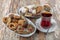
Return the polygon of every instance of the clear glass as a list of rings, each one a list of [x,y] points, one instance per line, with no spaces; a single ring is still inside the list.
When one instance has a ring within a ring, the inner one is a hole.
[[[51,27],[51,17],[42,17],[41,24],[41,26],[45,29],[47,29]]]

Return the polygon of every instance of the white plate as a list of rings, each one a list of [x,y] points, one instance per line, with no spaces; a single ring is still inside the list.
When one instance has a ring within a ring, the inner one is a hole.
[[[36,20],[36,25],[38,30],[42,32],[45,32],[46,33],[48,29],[46,29],[42,28],[40,24],[41,22],[41,18],[40,18]],[[55,31],[55,30],[57,26],[57,23],[56,22],[52,17],[51,21],[52,25],[49,30],[48,33]]]
[[[24,34],[20,34],[16,33],[18,36],[27,37],[31,36],[32,35],[36,32],[36,27],[29,19],[25,18],[27,20],[28,24],[34,25],[32,26],[35,28],[33,32],[29,34],[25,34],[24,36]],[[4,17],[7,17],[11,14],[9,14]],[[13,14],[18,16],[20,15],[17,14]],[[9,28],[8,27],[8,29],[9,29]],[[12,31],[12,30],[11,29],[11,31]],[[13,30],[13,32],[14,32],[14,31]]]

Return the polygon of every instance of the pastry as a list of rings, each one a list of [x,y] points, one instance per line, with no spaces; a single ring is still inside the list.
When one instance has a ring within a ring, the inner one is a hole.
[[[23,26],[24,26],[25,22],[25,20],[19,20],[18,23],[18,25]]]
[[[14,19],[19,20],[20,18],[20,16],[18,16],[14,15]]]
[[[12,19],[11,22],[16,23],[18,23],[18,20],[16,19]]]
[[[17,33],[22,34],[23,34],[24,28],[22,26],[18,26],[17,31]]]
[[[38,6],[37,8],[36,6],[36,13],[40,13],[42,9],[42,6]]]
[[[8,19],[7,21],[8,17],[4,17],[3,20],[4,23],[7,23]]]
[[[36,9],[34,9],[33,11],[32,9],[32,14],[36,14]]]
[[[18,26],[18,24],[16,23],[11,23],[7,26],[12,30],[16,30]]]
[[[44,10],[50,12],[51,9],[49,5],[44,5]]]
[[[25,16],[27,17],[31,17],[32,15],[32,13],[26,13]]]
[[[28,26],[28,30],[30,33],[34,31],[34,27],[31,27],[33,26],[29,24]]]
[[[7,20],[7,24],[8,26],[11,21],[11,18],[9,16]]]
[[[9,17],[13,19],[14,15],[15,14],[10,14]]]
[[[28,12],[30,10],[26,7],[23,7],[27,10],[25,11]]]

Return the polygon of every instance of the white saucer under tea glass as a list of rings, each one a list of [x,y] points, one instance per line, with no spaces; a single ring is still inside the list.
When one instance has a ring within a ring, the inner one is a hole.
[[[50,28],[49,27],[49,32],[48,29],[44,29],[41,25],[41,18],[40,18],[36,20],[36,26],[39,31],[44,32],[46,33],[48,30],[48,33],[53,32],[54,32],[57,27],[57,23],[52,17],[51,21],[51,25],[52,24]]]

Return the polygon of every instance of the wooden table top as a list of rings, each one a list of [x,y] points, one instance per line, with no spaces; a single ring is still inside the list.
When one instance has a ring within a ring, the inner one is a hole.
[[[60,21],[57,20],[56,14],[57,13],[53,14],[54,19],[57,21],[58,26],[55,31],[55,32],[50,33],[46,35],[45,33],[39,31],[35,33],[35,34],[30,37],[26,38],[19,36],[15,33],[9,29],[3,24],[2,20],[3,16],[4,16],[10,12],[16,13],[17,11],[16,12],[17,8],[21,8],[20,7],[33,4],[40,5],[40,2],[42,1],[38,0],[3,0],[5,1],[1,0],[0,1],[0,5],[1,3],[0,8],[0,40],[60,40],[60,26],[59,28],[60,24]],[[47,3],[45,2],[47,1],[43,0],[43,4],[44,2]],[[49,2],[48,1],[48,3],[49,3]],[[34,22],[34,19],[33,20]]]

